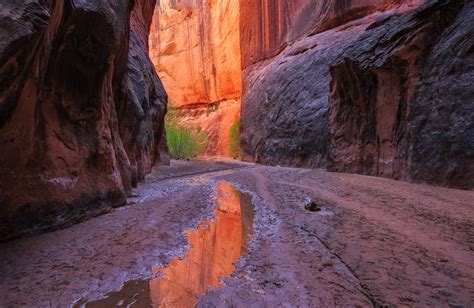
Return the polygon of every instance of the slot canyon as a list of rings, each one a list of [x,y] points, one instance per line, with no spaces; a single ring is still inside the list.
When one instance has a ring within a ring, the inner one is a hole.
[[[30,307],[473,307],[474,297],[474,2],[465,0],[0,0],[0,308]]]

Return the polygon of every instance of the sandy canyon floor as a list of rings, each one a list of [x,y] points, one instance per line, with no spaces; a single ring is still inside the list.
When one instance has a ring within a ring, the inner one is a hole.
[[[171,167],[157,167],[129,199],[128,206],[63,230],[0,244],[0,307],[110,307],[130,305],[134,307],[160,306],[249,307],[350,307],[391,306],[472,307],[474,303],[474,192],[434,187],[365,176],[329,173],[321,170],[271,167],[228,161],[208,161],[172,162]],[[316,213],[305,210],[303,200],[308,196],[322,205],[322,210]]]

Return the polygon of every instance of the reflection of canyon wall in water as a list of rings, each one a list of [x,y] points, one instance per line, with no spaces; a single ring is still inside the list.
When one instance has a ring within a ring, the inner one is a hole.
[[[243,84],[241,124],[241,137],[242,154],[245,159],[271,164],[323,167],[327,166],[330,170],[359,173],[420,181],[467,188],[474,187],[473,89],[472,85],[473,59],[472,55],[473,29],[473,3],[463,1],[403,1],[381,0],[339,1],[300,0],[294,1],[244,0],[240,7]]]
[[[246,252],[246,247],[250,238],[253,221],[253,210],[248,196],[242,196],[228,183],[222,182],[217,185],[218,194],[216,199],[218,207],[215,220],[200,225],[198,229],[187,234],[188,242],[191,246],[185,258],[172,260],[168,266],[160,271],[164,277],[150,281],[150,292],[154,305],[161,307],[193,307],[196,303],[196,297],[205,293],[210,286],[219,286],[221,278],[228,276],[235,270],[233,263],[237,261],[242,254]]]
[[[0,14],[0,240],[31,232],[38,232],[65,225],[125,203],[125,193],[148,172],[155,161],[159,159],[166,95],[147,54],[147,35],[155,0],[99,0],[77,1],[1,0]]]
[[[208,133],[210,142],[207,153],[211,155],[230,155],[229,143],[230,127],[239,119],[241,91],[239,20],[239,0],[210,1],[192,0],[179,2],[167,0],[162,0],[156,8],[150,38],[150,55],[170,97],[170,103],[180,108],[181,120],[184,124],[202,127]]]

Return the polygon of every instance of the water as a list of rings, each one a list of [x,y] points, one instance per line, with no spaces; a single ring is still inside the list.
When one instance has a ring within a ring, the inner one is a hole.
[[[185,258],[171,260],[168,266],[152,270],[161,277],[149,280],[136,280],[127,282],[120,291],[108,294],[104,299],[94,302],[79,302],[77,306],[84,307],[194,307],[197,302],[197,297],[205,294],[210,287],[218,287],[222,286],[220,279],[231,275],[235,269],[234,263],[247,251],[253,232],[254,211],[250,195],[242,193],[229,183],[225,182],[218,182],[217,189],[215,219],[202,222],[197,229],[186,230],[186,236],[190,247]]]

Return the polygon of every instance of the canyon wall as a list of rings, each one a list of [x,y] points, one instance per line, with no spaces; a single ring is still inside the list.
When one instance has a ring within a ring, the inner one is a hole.
[[[462,1],[445,1],[428,5],[414,12],[373,25],[360,38],[354,45],[348,47],[334,62],[331,71],[331,95],[329,100],[331,133],[330,137],[329,170],[361,173],[405,179],[412,179],[445,185],[468,188],[473,187],[474,175],[474,112],[473,90],[469,85],[473,80],[474,60],[472,54],[474,26],[469,24],[473,17],[472,4],[467,5],[461,13]]]
[[[473,58],[472,54],[473,14],[472,2],[456,1],[294,1],[291,5],[284,1],[249,1],[241,1],[241,25],[243,84],[241,123],[241,151],[244,159],[270,164],[316,167],[326,167],[331,171],[351,172],[425,182],[469,189],[474,187],[474,140],[472,86]]]
[[[312,35],[356,19],[365,17],[374,12],[387,10],[391,8],[408,8],[418,5],[423,0],[358,0],[354,1],[338,0],[296,0],[292,1],[280,0],[241,0],[240,4],[241,18],[240,28],[242,45],[242,64],[243,68],[255,63],[275,56],[291,43],[303,37]]]
[[[155,0],[140,0],[43,1],[4,0],[0,5],[0,147],[2,151],[0,164],[0,240],[65,226],[124,204],[126,194],[161,156],[164,149],[163,119],[166,108],[167,96],[148,56],[147,35]]]
[[[157,71],[167,90],[170,100],[170,105],[179,109],[180,121],[185,125],[203,128],[209,138],[208,155],[229,155],[229,135],[231,126],[238,120],[240,112],[241,86],[241,72],[239,20],[239,1],[235,0],[210,1],[204,0],[186,0],[182,1],[162,0],[156,7],[150,37],[150,54]]]

